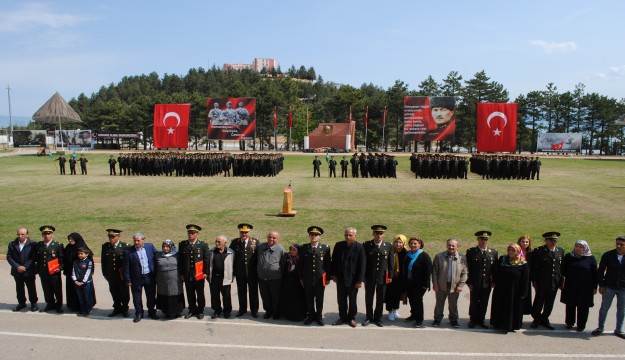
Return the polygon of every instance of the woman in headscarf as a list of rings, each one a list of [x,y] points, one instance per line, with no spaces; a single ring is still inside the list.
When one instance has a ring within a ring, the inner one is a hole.
[[[590,307],[594,306],[593,298],[597,291],[597,263],[595,258],[592,254],[588,244],[585,240],[576,240],[573,251],[565,255],[562,265],[561,297],[560,301],[566,305],[566,310],[565,321],[567,329],[572,329],[577,320],[577,331],[583,331],[586,325]]]
[[[292,321],[302,321],[306,316],[304,290],[300,282],[298,273],[300,264],[299,259],[299,254],[300,244],[293,244],[289,246],[289,251],[286,255],[286,263],[282,277],[280,301],[279,300],[280,311],[280,315]]]
[[[531,270],[531,262],[532,244],[531,235],[521,235],[517,241],[517,243],[521,248],[526,261],[527,261],[529,269]],[[530,315],[532,306],[532,288],[533,287],[529,286],[528,291],[523,303],[523,315]]]
[[[86,245],[86,244],[83,238],[79,233],[73,232],[67,236],[68,244],[64,249],[63,258],[63,273],[65,276],[66,294],[65,298],[67,307],[73,312],[79,312],[81,309],[76,289],[76,286],[72,278],[72,271],[74,263],[78,258],[78,249]]]
[[[410,304],[410,309],[411,315],[404,320],[409,321],[415,321],[414,326],[418,328],[423,327],[424,312],[423,303],[423,297],[426,291],[430,290],[432,267],[432,262],[431,258],[427,253],[423,251],[425,243],[420,238],[415,236],[410,238],[408,244],[410,250],[406,253],[403,264],[403,272],[405,289],[407,298]]]
[[[524,298],[527,296],[530,282],[529,271],[529,265],[528,265],[521,247],[517,244],[512,243],[507,248],[507,255],[500,256],[492,272],[493,276],[494,289],[491,306],[491,316],[490,323],[496,328],[501,330],[505,333],[520,329],[522,325],[523,309]]]
[[[167,239],[162,242],[162,251],[156,253],[154,261],[155,266],[157,295],[156,307],[164,313],[167,319],[172,319],[180,317],[185,307],[185,302],[183,292],[182,280],[179,274],[178,265],[178,250],[172,240]]]
[[[393,274],[391,275],[392,281],[387,286],[385,296],[386,310],[389,312],[388,317],[389,320],[393,321],[399,318],[400,316],[397,311],[399,309],[401,298],[405,291],[403,276],[403,262],[407,252],[406,247],[408,240],[406,236],[402,234],[398,234],[394,238],[391,255],[394,259],[394,265]]]

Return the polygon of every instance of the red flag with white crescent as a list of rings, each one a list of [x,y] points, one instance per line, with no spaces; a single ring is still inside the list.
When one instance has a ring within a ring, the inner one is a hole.
[[[349,114],[349,121],[351,122],[353,120],[352,113],[352,108],[350,105]]]
[[[289,129],[290,127],[291,129],[293,125],[292,112],[293,111],[289,111],[288,122]]]
[[[516,147],[517,123],[517,119],[518,107],[516,103],[477,103],[477,152],[514,152]]]
[[[561,143],[552,144],[551,146],[551,150],[562,150],[563,148],[564,142],[559,142]]]
[[[155,104],[154,111],[154,118],[153,135],[155,148],[188,148],[188,133],[190,109],[190,104]]]
[[[364,126],[367,127],[368,125],[368,107],[367,105],[365,115]]]
[[[387,112],[386,106],[384,109],[382,121],[383,126],[385,125]]]
[[[276,107],[274,107],[273,122],[273,126],[276,127],[277,125],[277,116]]]

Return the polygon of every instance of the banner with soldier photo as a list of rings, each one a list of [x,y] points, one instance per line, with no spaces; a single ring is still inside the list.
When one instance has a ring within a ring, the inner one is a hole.
[[[14,130],[13,133],[13,137],[14,147],[46,147],[46,130]]]
[[[573,151],[580,152],[582,143],[582,133],[539,133],[537,144],[537,151]]]
[[[454,140],[456,119],[455,114],[455,97],[440,97],[408,96],[404,98],[404,140],[409,141],[441,141],[447,139]]]
[[[74,148],[72,147],[81,148],[92,148],[92,139],[91,130],[55,130],[55,143],[57,147],[64,146]]]
[[[235,140],[252,140],[256,124],[256,102],[255,98],[207,98],[208,118],[208,139]]]

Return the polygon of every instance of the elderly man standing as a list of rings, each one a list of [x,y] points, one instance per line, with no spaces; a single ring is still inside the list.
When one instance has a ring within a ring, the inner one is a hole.
[[[433,262],[432,277],[433,289],[436,295],[436,301],[432,326],[439,327],[443,316],[443,311],[445,303],[448,299],[449,318],[451,326],[455,328],[459,328],[458,319],[459,317],[457,304],[459,295],[466,283],[468,275],[468,269],[466,257],[458,253],[459,240],[453,238],[446,241],[447,250],[436,255]]]
[[[614,334],[619,337],[625,339],[625,333],[623,329],[625,314],[625,236],[621,235],[616,238],[616,248],[606,252],[602,255],[599,265],[598,274],[599,292],[602,297],[602,301],[599,315],[598,328],[592,331],[592,336],[597,336],[603,333],[608,311],[615,297],[617,298],[616,309],[616,325]]]
[[[215,240],[215,247],[211,249],[211,257],[209,271],[209,280],[211,296],[211,306],[214,312],[211,318],[215,319],[223,313],[224,318],[229,318],[232,310],[231,295],[231,285],[233,281],[233,265],[235,256],[234,251],[226,246],[228,238],[224,235],[218,235]],[[222,297],[223,299],[223,308],[222,305]]]
[[[9,243],[6,257],[11,267],[11,274],[14,278],[16,285],[16,292],[18,304],[12,311],[18,311],[27,307],[26,302],[26,295],[24,289],[26,286],[28,293],[28,299],[31,305],[31,311],[38,311],[37,303],[38,299],[35,281],[36,277],[35,255],[36,251],[36,243],[30,240],[27,228],[19,228],[17,231],[17,237],[13,242]]]
[[[209,273],[210,252],[207,243],[198,239],[199,233],[202,229],[199,225],[189,224],[186,227],[188,239],[179,243],[179,271],[185,284],[185,288],[188,302],[188,312],[185,316],[185,320],[195,315],[198,319],[204,319],[205,299],[205,295],[204,291],[205,285],[205,281],[208,277]]]
[[[148,311],[148,316],[152,319],[157,320],[155,299],[156,293],[154,258],[156,250],[153,244],[145,242],[145,237],[142,233],[138,232],[133,235],[133,241],[134,245],[125,250],[123,262],[124,270],[124,278],[127,285],[131,290],[135,312],[135,316],[133,322],[137,323],[141,321],[144,316],[144,311],[142,299],[142,288],[145,293]]]
[[[257,269],[260,293],[265,311],[264,319],[268,319],[272,317],[276,320],[279,319],[279,304],[281,281],[286,259],[284,248],[279,244],[280,234],[276,231],[270,231],[267,236],[267,242],[263,243],[258,246],[258,260]]]
[[[337,299],[339,311],[339,319],[331,325],[338,325],[346,323],[354,329],[357,325],[355,318],[357,311],[357,297],[358,289],[361,288],[364,281],[366,268],[366,259],[364,249],[362,245],[356,241],[357,231],[354,227],[350,227],[345,230],[344,237],[345,240],[336,243],[332,256],[332,277],[336,284],[337,288]]]
[[[238,225],[239,233],[239,237],[232,240],[230,247],[234,252],[234,275],[236,279],[239,307],[236,317],[242,316],[247,312],[248,306],[248,289],[249,291],[249,307],[251,311],[251,315],[256,319],[259,306],[257,264],[257,248],[259,244],[259,240],[249,235],[253,228],[252,224],[242,223]]]

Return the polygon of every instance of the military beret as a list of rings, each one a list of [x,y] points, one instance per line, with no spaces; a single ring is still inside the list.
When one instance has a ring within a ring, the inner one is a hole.
[[[189,224],[185,226],[188,232],[195,232],[200,231],[203,229],[198,225],[193,224]]]
[[[119,236],[122,231],[123,230],[113,229],[106,229],[107,235],[110,236]]]
[[[479,238],[488,238],[493,234],[489,231],[483,230],[475,233],[474,235]]]
[[[49,232],[51,233],[55,232],[56,228],[50,225],[44,225],[39,228],[40,232],[43,233]]]
[[[387,229],[387,227],[383,225],[373,225],[372,227],[371,225],[371,230],[375,232],[385,232]]]
[[[324,233],[324,231],[321,227],[317,226],[311,226],[307,228],[307,232],[310,234],[318,234],[320,235]]]
[[[253,228],[254,227],[250,224],[242,223],[238,225],[238,228],[240,232],[250,232]]]
[[[545,239],[549,239],[557,241],[559,238],[561,234],[558,232],[547,232],[542,235],[542,237]]]

